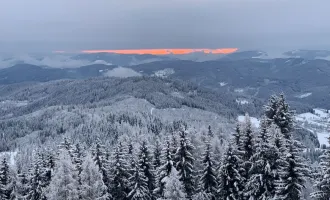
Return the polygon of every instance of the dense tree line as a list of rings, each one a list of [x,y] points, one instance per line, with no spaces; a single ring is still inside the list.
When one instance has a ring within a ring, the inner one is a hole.
[[[142,138],[140,142],[134,143],[130,140],[123,141],[119,140],[113,148],[104,144],[99,140],[95,141],[91,148],[84,148],[78,143],[74,144],[71,140],[66,138],[52,151],[35,151],[31,165],[26,168],[12,166],[6,158],[2,159],[0,165],[0,199],[30,199],[35,200],[58,199],[95,199],[104,200],[119,199],[127,200],[134,199],[145,200],[162,199],[181,200],[186,199],[203,200],[263,200],[270,199],[293,200],[307,199],[305,189],[309,180],[313,180],[316,184],[310,196],[316,199],[330,199],[329,168],[330,164],[330,152],[327,148],[321,157],[320,170],[315,172],[309,165],[308,160],[303,157],[303,145],[293,138],[294,124],[293,114],[283,95],[271,97],[264,110],[264,114],[259,129],[254,129],[247,114],[243,123],[238,123],[235,132],[229,141],[220,140],[219,134],[215,134],[211,127],[203,134],[198,143],[194,142],[196,135],[188,131],[183,123],[178,123],[176,128],[164,139],[157,136],[154,143]],[[138,120],[123,116],[119,120],[131,121],[129,123],[139,124]],[[225,150],[221,151],[218,146],[226,146]],[[214,140],[219,142],[214,145]],[[110,120],[114,118],[109,116]]]

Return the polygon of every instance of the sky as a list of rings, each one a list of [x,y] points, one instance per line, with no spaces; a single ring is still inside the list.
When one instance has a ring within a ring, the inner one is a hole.
[[[198,48],[208,48],[212,49],[225,48],[236,48],[245,50],[252,49],[287,49],[306,48],[315,49],[330,49],[330,24],[328,20],[330,16],[330,0],[178,0],[59,0],[5,0],[0,2],[0,52],[31,52],[76,51],[106,49],[164,49],[177,48],[181,49]]]

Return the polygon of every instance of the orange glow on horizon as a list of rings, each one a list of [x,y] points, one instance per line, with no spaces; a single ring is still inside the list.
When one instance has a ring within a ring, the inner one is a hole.
[[[127,54],[145,54],[160,55],[177,54],[179,55],[192,53],[197,52],[209,53],[214,54],[228,54],[236,52],[239,48],[223,48],[221,49],[138,49],[118,50],[84,50],[80,52],[85,53],[108,53]]]

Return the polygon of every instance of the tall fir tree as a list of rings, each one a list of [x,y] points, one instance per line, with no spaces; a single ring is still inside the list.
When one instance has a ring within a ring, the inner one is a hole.
[[[142,170],[147,180],[148,187],[150,194],[152,194],[154,189],[155,189],[155,176],[152,163],[152,158],[147,144],[146,141],[143,141],[140,147],[140,150],[138,156],[138,164],[139,166]]]
[[[38,161],[35,161],[31,169],[30,168],[29,185],[29,191],[27,195],[27,199],[32,200],[41,200],[45,199],[44,188],[43,189],[42,176],[42,170],[40,170],[40,165]]]
[[[241,125],[243,126],[241,130],[242,133],[240,138],[239,149],[238,153],[240,153],[242,161],[242,171],[240,171],[242,177],[245,184],[250,177],[250,169],[252,165],[251,159],[255,152],[255,141],[254,134],[252,128],[252,124],[250,118],[248,114],[246,114],[245,118],[245,122]]]
[[[284,155],[284,162],[279,173],[280,177],[280,180],[276,182],[276,193],[275,198],[281,200],[298,200],[302,199],[302,191],[305,187],[304,185],[306,181],[305,177],[308,172],[308,168],[304,160],[300,154],[301,150],[297,147],[300,146],[297,141],[291,139],[287,140],[288,144],[288,148],[286,153]]]
[[[0,165],[0,198],[1,200],[5,200],[10,199],[13,191],[13,179],[10,174],[9,167],[6,157],[4,157],[1,162]]]
[[[178,140],[176,132],[173,132],[171,136],[171,145],[172,155],[175,155],[179,145],[178,144]]]
[[[121,143],[119,143],[113,155],[111,160],[113,161],[111,164],[110,176],[110,181],[109,190],[111,195],[113,199],[123,200],[127,198],[129,191],[129,187],[128,180],[130,176],[129,171],[129,167],[126,159],[127,159],[125,152],[125,149]]]
[[[326,148],[324,152],[320,157],[321,162],[320,163],[321,168],[322,170],[316,175],[320,177],[317,181],[315,185],[316,191],[310,194],[313,199],[322,200],[326,200],[330,199],[330,148]],[[330,138],[328,138],[328,142],[330,145]]]
[[[65,136],[63,140],[58,147],[59,150],[65,150],[70,154],[68,155],[72,156],[73,146],[73,145],[70,139],[66,137]]]
[[[97,140],[96,144],[93,150],[92,151],[92,156],[93,160],[100,171],[102,175],[103,181],[107,187],[109,193],[109,179],[108,175],[109,167],[109,161],[107,158],[107,153],[105,150],[104,144],[103,146],[100,141],[101,140]]]
[[[199,189],[207,194],[213,199],[215,199],[217,190],[217,178],[214,166],[213,156],[212,152],[212,148],[209,142],[207,141],[205,144],[205,150],[203,154],[202,161],[203,166],[202,175],[200,180],[200,184]]]
[[[195,159],[194,158],[192,154],[192,153],[195,148],[191,143],[187,136],[185,131],[180,131],[180,136],[179,145],[175,155],[176,165],[176,167],[179,173],[180,179],[184,186],[185,191],[187,195],[187,198],[191,198],[195,190],[194,185],[194,173],[193,164]]]
[[[19,171],[17,175],[16,188],[16,190],[15,195],[18,200],[27,200],[27,196],[29,191],[29,181],[26,173]]]
[[[214,136],[214,134],[211,128],[211,125],[209,125],[208,128],[208,137],[213,138]]]
[[[256,150],[254,154],[251,158],[252,164],[250,171],[251,175],[247,182],[245,186],[245,195],[255,200],[259,200],[272,199],[275,194],[275,184],[276,176],[277,172],[279,151],[277,150],[275,146],[272,142],[272,139],[268,129],[267,121],[262,118],[259,133],[256,140],[255,146]]]
[[[136,164],[135,165],[135,169],[133,175],[129,178],[130,188],[130,192],[128,195],[128,199],[133,200],[150,200],[152,199],[151,194],[148,187],[148,183],[147,179],[144,175],[143,169]]]
[[[164,198],[161,199],[166,200],[184,200],[186,199],[186,195],[184,191],[184,188],[182,183],[179,179],[178,171],[173,167],[172,168],[170,174],[164,180],[163,178],[164,186]]]
[[[265,117],[266,115],[268,125],[274,124],[278,126],[280,128],[281,132],[284,136],[285,139],[288,140],[291,138],[292,132],[294,128],[294,113],[290,108],[286,101],[284,94],[280,94],[279,96],[274,95],[270,97],[268,104],[264,107],[265,113]]]
[[[233,142],[238,149],[239,151],[242,135],[240,123],[237,123],[235,130],[235,132],[233,134]]]
[[[161,149],[162,151],[161,145],[158,139],[157,138],[155,145],[153,153],[153,165],[155,170],[157,170],[161,165]]]
[[[81,166],[80,184],[79,195],[79,199],[84,199],[93,200],[91,199],[100,200],[105,200],[109,199],[109,195],[107,191],[107,188],[104,183],[102,177],[102,175],[93,160],[91,155],[87,154]]]
[[[165,183],[164,179],[170,175],[172,168],[173,170],[174,165],[173,161],[173,157],[171,149],[171,145],[169,140],[167,140],[163,149],[162,148],[161,161],[161,165],[159,169],[157,171],[157,186],[154,192],[157,197],[164,197],[164,193]]]
[[[72,150],[72,159],[73,165],[74,165],[77,172],[78,178],[78,182],[80,186],[81,183],[81,179],[80,175],[82,171],[82,167],[84,156],[83,151],[79,143],[75,144]]]
[[[219,179],[219,185],[217,193],[218,193],[218,199],[231,200],[240,200],[244,198],[242,198],[243,184],[243,179],[239,173],[240,169],[240,165],[242,162],[237,154],[233,148],[230,143],[227,149],[226,153],[224,154],[221,167],[220,166],[219,176],[218,181]]]
[[[68,152],[63,150],[61,150],[59,154],[59,158],[57,162],[55,167],[54,174],[50,183],[47,195],[47,199],[50,200],[67,199],[74,200],[78,200],[79,198],[78,186],[78,182],[75,178],[77,177],[76,173],[77,173],[72,163],[71,158]]]

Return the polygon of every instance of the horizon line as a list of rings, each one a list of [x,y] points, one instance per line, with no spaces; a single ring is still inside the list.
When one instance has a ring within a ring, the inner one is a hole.
[[[107,53],[128,54],[137,54],[144,55],[142,54],[161,55],[171,55],[169,54],[182,55],[192,53],[200,52],[208,54],[228,54],[236,52],[239,48],[220,48],[216,49],[200,48],[191,48],[193,49],[185,48],[173,48],[169,49],[120,49],[116,50],[108,49],[103,49],[97,50],[99,49],[85,50],[81,50],[80,53],[88,53],[92,54],[93,53]],[[57,51],[53,51],[53,53],[66,53],[66,51],[58,50]]]

